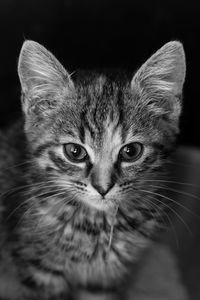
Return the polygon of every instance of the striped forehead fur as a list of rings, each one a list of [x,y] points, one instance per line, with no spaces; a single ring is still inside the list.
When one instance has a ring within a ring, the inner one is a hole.
[[[120,95],[120,88],[113,82],[111,82],[105,77],[100,76],[93,87],[93,83],[86,88],[86,92],[87,102],[86,100],[84,111],[86,110],[86,112],[83,116],[83,123],[90,132],[91,136],[98,136],[99,140],[102,140],[105,130],[106,126],[112,123],[117,125],[122,113],[123,105],[122,100],[119,95]]]

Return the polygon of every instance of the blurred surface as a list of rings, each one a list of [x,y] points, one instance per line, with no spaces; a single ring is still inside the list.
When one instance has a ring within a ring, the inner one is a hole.
[[[172,176],[168,185],[169,188],[167,196],[171,198],[172,201],[175,201],[173,209],[170,217],[172,226],[168,233],[164,236],[163,241],[169,246],[176,256],[182,279],[183,282],[189,292],[190,300],[195,300],[200,299],[200,288],[199,284],[200,272],[200,225],[200,150],[196,148],[181,147],[176,152],[171,162]]]

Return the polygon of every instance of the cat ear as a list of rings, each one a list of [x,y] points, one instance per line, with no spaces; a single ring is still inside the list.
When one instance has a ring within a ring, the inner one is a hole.
[[[43,46],[36,42],[27,40],[24,43],[21,50],[18,63],[18,72],[24,97],[27,98],[29,103],[23,103],[23,106],[29,106],[32,99],[38,99],[39,103],[46,95],[59,94],[63,94],[69,90],[73,89],[73,83],[68,73],[55,57]],[[22,107],[26,110],[29,108],[25,107]]]
[[[185,78],[186,69],[185,62],[185,56],[182,44],[177,41],[173,41],[166,44],[148,59],[136,73],[133,78],[131,83],[131,87],[135,95],[135,93],[139,96],[140,102],[153,112],[158,115],[167,115],[171,119],[178,119],[181,109],[181,98],[183,86]]]

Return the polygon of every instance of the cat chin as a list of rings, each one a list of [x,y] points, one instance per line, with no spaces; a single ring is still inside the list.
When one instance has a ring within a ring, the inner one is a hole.
[[[94,199],[84,199],[82,200],[84,204],[88,207],[89,205],[89,207],[100,211],[109,212],[113,210],[116,206],[116,204],[112,201],[108,199],[100,199],[102,198],[96,199],[96,198]]]

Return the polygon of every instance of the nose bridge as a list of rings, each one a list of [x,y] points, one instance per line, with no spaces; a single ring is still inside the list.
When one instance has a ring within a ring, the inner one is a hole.
[[[103,190],[107,190],[111,182],[111,166],[108,161],[101,159],[94,167],[91,176],[92,185],[101,187]]]

